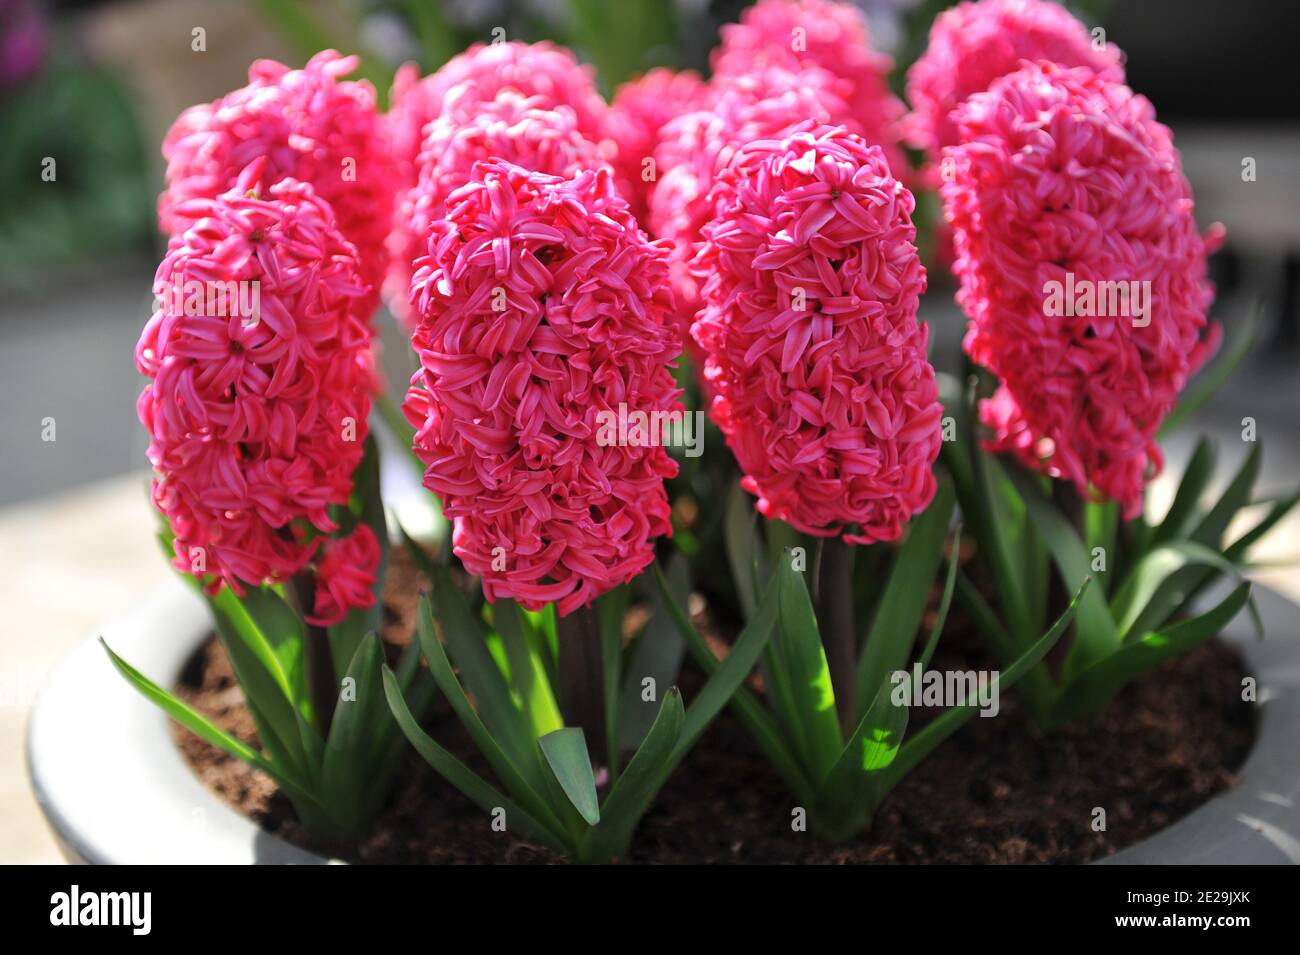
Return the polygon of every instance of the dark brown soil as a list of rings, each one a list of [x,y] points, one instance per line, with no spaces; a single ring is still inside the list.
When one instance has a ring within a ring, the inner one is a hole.
[[[1000,719],[973,719],[897,787],[878,813],[870,831],[847,843],[828,846],[791,827],[793,801],[731,714],[724,712],[674,774],[641,824],[627,861],[645,863],[1075,863],[1103,857],[1167,826],[1231,784],[1254,739],[1254,710],[1241,700],[1242,661],[1236,650],[1217,640],[1144,676],[1124,690],[1097,726],[1039,737],[1032,734],[1014,691],[1003,696]],[[267,829],[290,841],[361,863],[543,863],[559,861],[552,853],[490,830],[488,817],[411,753],[398,772],[393,795],[370,837],[358,846],[317,845],[294,821],[288,802],[268,779],[179,729],[175,732],[184,754],[204,783]],[[181,693],[219,725],[252,742],[254,729],[223,653],[215,641],[207,646]],[[417,582],[409,566],[399,563],[393,571],[385,637],[393,645],[410,640]],[[491,777],[444,702],[428,719],[433,735],[479,772]],[[982,666],[977,652],[962,654],[960,632],[935,666]],[[1097,806],[1105,810],[1106,832],[1091,828]]]

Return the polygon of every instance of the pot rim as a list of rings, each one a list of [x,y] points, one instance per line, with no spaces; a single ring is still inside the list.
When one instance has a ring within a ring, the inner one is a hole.
[[[32,710],[25,741],[28,770],[37,801],[69,860],[93,863],[329,864],[338,862],[293,845],[264,830],[208,790],[185,761],[172,736],[167,716],[118,676],[98,642],[100,635],[125,659],[165,687],[172,685],[212,626],[201,599],[175,579],[83,643],[56,667]],[[1257,679],[1258,733],[1234,785],[1164,829],[1105,858],[1097,864],[1300,863],[1300,766],[1293,744],[1300,731],[1300,641],[1284,636],[1300,614],[1300,608],[1273,591],[1258,586],[1255,591],[1268,640],[1257,641],[1240,615],[1223,634],[1243,651],[1247,672]],[[87,725],[73,715],[82,708],[97,716]]]

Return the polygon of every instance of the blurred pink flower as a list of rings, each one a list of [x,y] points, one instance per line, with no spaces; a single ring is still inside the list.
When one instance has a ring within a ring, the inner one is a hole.
[[[411,229],[410,210],[401,205],[420,184],[424,168],[433,154],[426,147],[431,124],[454,102],[456,115],[463,120],[472,115],[476,104],[489,104],[505,91],[530,99],[531,108],[549,110],[566,106],[572,113],[576,130],[588,140],[601,146],[602,155],[612,160],[616,148],[605,140],[608,108],[595,87],[592,68],[579,64],[571,52],[548,42],[531,43],[513,42],[476,44],[449,60],[438,71],[421,78],[414,64],[406,64],[397,71],[391,93],[387,124],[398,182],[399,207],[389,247],[397,254],[385,283],[385,299],[391,310],[405,323],[413,322],[408,303],[412,251],[422,255],[425,236]]]
[[[713,395],[711,413],[745,473],[741,486],[759,497],[758,510],[808,533],[862,543],[896,539],[911,515],[927,506],[937,487],[931,468],[942,444],[935,372],[927,360],[928,330],[917,321],[918,302],[927,282],[914,245],[913,195],[892,176],[881,150],[839,127],[807,122],[777,140],[758,141],[740,149],[720,177],[711,197],[717,214],[704,228],[705,241],[694,264],[705,281],[705,306],[691,332],[708,355],[704,371]]]
[[[370,327],[357,313],[355,300],[366,293],[354,246],[342,236],[328,204],[307,185],[287,178],[265,189],[261,179],[267,159],[250,164],[226,196],[179,201],[169,210],[176,233],[154,279],[160,308],[146,325],[136,349],[137,369],[151,380],[136,403],[139,417],[151,435],[148,457],[155,470],[153,498],[174,533],[175,567],[205,580],[212,593],[225,582],[241,595],[243,586],[285,580],[310,561],[321,534],[335,529],[327,508],[347,501],[366,435],[373,372]],[[255,302],[249,310],[234,302]]]
[[[652,561],[652,539],[672,532],[663,480],[676,474],[676,464],[660,446],[620,446],[599,440],[599,416],[620,407],[648,413],[681,409],[669,366],[678,352],[666,275],[666,248],[645,239],[613,186],[611,170],[583,171],[570,180],[536,173],[505,162],[477,163],[469,183],[449,196],[445,218],[437,221],[413,282],[413,301],[422,316],[412,339],[421,363],[405,402],[406,417],[417,429],[414,450],[426,465],[425,486],[440,495],[446,515],[454,522],[453,547],[467,569],[481,578],[487,599],[512,598],[535,610],[554,600],[565,615],[635,576]]]
[[[906,96],[913,109],[904,120],[904,135],[910,145],[927,151],[934,162],[943,147],[958,142],[958,130],[950,112],[973,94],[986,91],[994,79],[1019,69],[1022,61],[1050,60],[1066,67],[1086,66],[1103,74],[1110,80],[1124,81],[1121,53],[1112,43],[1095,46],[1086,26],[1058,3],[1041,0],[982,0],[962,3],[939,14],[931,25],[927,49],[907,72]]]
[[[823,0],[760,0],[742,13],[739,23],[721,27],[721,44],[711,57],[715,82],[746,75],[768,64],[795,69],[812,65],[825,70],[843,83],[844,113],[831,116],[831,121],[861,135],[870,144],[880,146],[895,177],[906,178],[910,168],[899,144],[904,104],[889,90],[887,78],[894,65],[891,58],[873,49],[864,17],[854,5]]]
[[[210,104],[192,107],[181,114],[167,134],[161,151],[167,162],[166,187],[158,202],[161,231],[174,235],[181,227],[174,219],[174,207],[193,198],[213,198],[229,190],[245,165],[265,157],[264,180],[270,184],[288,177],[311,184],[316,194],[327,201],[344,236],[355,245],[362,276],[370,291],[356,306],[367,314],[376,306],[386,262],[385,242],[390,226],[395,186],[389,151],[370,82],[341,80],[355,69],[359,59],[328,50],[314,55],[303,70],[293,70],[272,60],[258,60],[249,68],[249,84]]]
[[[512,90],[502,90],[493,101],[482,102],[467,85],[454,88],[444,102],[443,112],[426,127],[424,145],[418,161],[419,179],[401,201],[390,238],[390,306],[405,323],[412,324],[416,319],[409,306],[410,281],[415,259],[428,253],[428,235],[434,219],[441,216],[447,196],[469,180],[474,163],[492,158],[505,160],[537,172],[563,176],[606,165],[599,148],[578,131],[575,112],[565,105],[550,105],[543,96],[526,97]]]
[[[374,606],[375,600],[373,590],[381,554],[379,543],[369,526],[361,522],[348,537],[325,539],[316,558],[316,588],[314,598],[313,615],[305,617],[306,621],[314,626],[327,627],[340,623],[352,609],[364,609]]]
[[[473,45],[431,74],[421,78],[414,64],[406,64],[397,71],[390,97],[389,121],[393,152],[402,186],[412,188],[418,180],[420,155],[424,146],[426,127],[443,112],[444,100],[456,86],[468,85],[459,98],[490,102],[503,90],[512,90],[526,97],[541,97],[542,108],[566,106],[573,110],[581,134],[598,143],[605,137],[607,107],[595,88],[592,68],[580,65],[569,51],[548,42],[535,43],[509,42]]]
[[[1217,345],[1218,327],[1207,328],[1207,311],[1214,295],[1205,260],[1221,239],[1221,226],[1202,238],[1194,225],[1192,197],[1168,128],[1157,122],[1150,103],[1121,84],[1085,68],[1068,69],[1043,61],[996,80],[988,92],[973,96],[953,114],[961,144],[948,149],[954,177],[942,187],[946,215],[953,227],[960,303],[971,320],[964,344],[969,356],[1001,378],[1001,391],[982,406],[982,418],[994,431],[991,448],[1014,453],[1032,466],[1073,482],[1085,496],[1120,500],[1127,518],[1141,511],[1143,486],[1163,464],[1154,435],[1189,377]]]
[[[679,116],[701,109],[707,109],[712,99],[710,87],[693,71],[675,71],[660,67],[621,85],[616,92],[610,107],[607,126],[610,137],[617,147],[616,167],[620,174],[619,183],[628,199],[634,214],[643,227],[647,226],[648,199],[658,180],[658,169],[649,181],[644,176],[646,158],[653,158],[662,127]]]
[[[655,158],[660,180],[650,197],[649,225],[652,235],[671,241],[670,273],[682,335],[687,347],[694,348],[688,330],[702,304],[699,282],[690,267],[701,241],[701,229],[715,214],[709,194],[717,176],[739,148],[754,141],[778,137],[793,126],[810,119],[828,122],[844,112],[843,86],[832,74],[811,65],[795,71],[782,66],[768,66],[725,80],[717,90],[711,107],[678,117],[662,128]]]

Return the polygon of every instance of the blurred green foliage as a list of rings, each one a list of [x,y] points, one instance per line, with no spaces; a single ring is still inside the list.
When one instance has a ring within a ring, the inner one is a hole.
[[[82,263],[88,257],[118,254],[132,247],[145,247],[153,232],[155,189],[150,180],[147,154],[129,93],[113,75],[66,58],[56,57],[34,79],[0,94],[0,276],[0,288],[25,289],[38,285],[42,272]],[[42,174],[51,167],[54,181],[45,181]]]

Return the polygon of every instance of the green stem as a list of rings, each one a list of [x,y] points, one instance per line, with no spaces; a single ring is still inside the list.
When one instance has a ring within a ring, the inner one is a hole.
[[[853,547],[839,537],[825,538],[819,548],[816,591],[816,613],[841,724],[846,734],[852,732],[855,724],[856,705],[855,694],[857,663],[857,646],[853,607]]]
[[[559,704],[567,726],[582,727],[593,762],[602,761],[606,758],[607,748],[604,716],[603,665],[599,616],[594,608],[583,607],[557,620]]]

